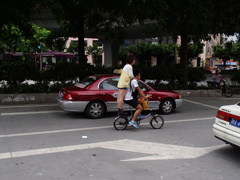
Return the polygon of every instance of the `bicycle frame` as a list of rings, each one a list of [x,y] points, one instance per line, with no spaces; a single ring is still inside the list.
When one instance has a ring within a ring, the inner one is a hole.
[[[150,116],[152,116],[149,121],[149,122],[153,129],[160,129],[164,124],[164,119],[153,110],[151,108],[150,111],[147,115],[145,115],[139,118],[137,118],[136,123],[139,125],[141,121],[142,120]],[[126,129],[129,123],[132,119],[134,115],[133,112],[132,108],[129,104],[129,107],[131,114],[129,119],[129,116],[120,116],[116,117],[113,123],[115,129],[118,130],[122,130]]]
[[[155,111],[154,112],[151,108],[150,111],[146,116],[145,114],[143,118],[137,118],[137,121],[140,121],[150,116],[154,116],[156,114]],[[131,113],[130,120],[132,119],[134,114],[133,113],[132,107],[129,105],[129,108]]]
[[[221,90],[223,96],[224,95],[227,97],[231,97],[233,94],[233,92],[231,88],[230,88],[226,82],[226,80],[227,79],[221,78],[220,82],[217,86],[217,87],[213,85],[213,82],[211,81],[207,81],[208,86],[211,85],[216,88]]]

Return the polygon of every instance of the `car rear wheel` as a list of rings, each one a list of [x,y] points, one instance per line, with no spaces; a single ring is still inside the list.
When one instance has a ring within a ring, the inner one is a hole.
[[[172,99],[166,99],[162,100],[162,101],[159,108],[160,113],[165,114],[169,114],[173,111],[174,107],[174,103]]]
[[[105,112],[105,107],[103,103],[99,101],[92,101],[94,102],[90,102],[87,107],[85,113],[86,111],[86,113],[89,118],[98,119],[96,118],[101,118]]]

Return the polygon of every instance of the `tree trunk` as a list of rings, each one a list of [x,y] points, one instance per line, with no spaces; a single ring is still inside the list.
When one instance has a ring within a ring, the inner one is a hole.
[[[181,34],[181,43],[180,58],[180,63],[183,70],[183,85],[187,85],[188,77],[188,64],[187,66],[188,62],[188,38],[186,34]]]
[[[79,64],[81,65],[85,65],[86,63],[85,58],[85,54],[84,39],[84,12],[81,12],[80,16],[78,20],[78,52]]]
[[[34,61],[36,69],[37,68],[39,68],[37,62],[37,56],[35,51]]]

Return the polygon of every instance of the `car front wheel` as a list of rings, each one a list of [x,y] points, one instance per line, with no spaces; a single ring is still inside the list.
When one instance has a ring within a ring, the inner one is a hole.
[[[173,111],[174,107],[174,103],[172,99],[164,99],[161,103],[159,109],[160,113],[165,114],[169,114]]]
[[[90,118],[97,119],[97,118],[101,118],[105,112],[105,107],[103,103],[99,101],[92,101],[94,102],[90,102],[87,107],[85,113],[86,111],[86,115]]]

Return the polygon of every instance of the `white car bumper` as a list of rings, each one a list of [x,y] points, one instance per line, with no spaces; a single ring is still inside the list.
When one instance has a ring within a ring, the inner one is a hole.
[[[215,123],[213,125],[213,132],[214,136],[215,136],[228,143],[234,144],[235,145],[240,146],[240,133],[238,133],[232,130],[230,130]]]
[[[183,100],[181,99],[175,99],[176,109],[182,107],[183,103]]]
[[[60,108],[66,111],[77,112],[84,112],[86,107],[89,102],[90,101],[69,101],[63,100],[58,97],[57,100],[58,104]]]

